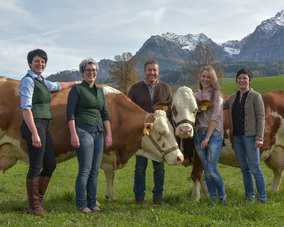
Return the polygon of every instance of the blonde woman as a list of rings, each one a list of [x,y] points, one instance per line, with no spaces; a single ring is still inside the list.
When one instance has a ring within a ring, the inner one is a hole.
[[[195,148],[201,161],[204,170],[206,185],[207,185],[211,200],[216,201],[219,197],[220,203],[225,204],[227,203],[225,190],[222,178],[218,170],[218,163],[222,146],[223,134],[223,100],[215,70],[210,66],[206,66],[200,71],[199,80],[199,84],[200,90],[194,94],[200,100],[209,100],[214,103],[214,108],[210,110],[201,112],[197,114],[196,122],[197,132],[194,137],[194,142]]]

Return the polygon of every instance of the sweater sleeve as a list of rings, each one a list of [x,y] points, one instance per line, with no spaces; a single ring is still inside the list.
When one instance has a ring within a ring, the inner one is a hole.
[[[135,102],[135,99],[133,86],[132,86],[129,91],[128,93],[128,97],[134,102]]]
[[[80,92],[79,88],[75,85],[76,86],[73,86],[68,95],[67,108],[67,121],[74,120],[75,120],[75,116],[78,102],[80,94]]]
[[[259,140],[263,141],[264,130],[265,120],[265,115],[264,104],[262,98],[260,94],[257,94],[256,98],[255,96],[255,100],[254,104],[255,108],[256,126],[256,140]]]
[[[100,112],[101,114],[102,120],[105,121],[110,121],[110,119],[107,108],[106,103],[105,95],[101,96],[103,97],[103,107]]]
[[[211,114],[210,120],[214,121],[218,121],[217,122],[221,120],[221,113],[223,110],[223,99],[219,91],[218,93],[217,91],[216,96],[215,100],[217,100],[214,103],[214,107]]]

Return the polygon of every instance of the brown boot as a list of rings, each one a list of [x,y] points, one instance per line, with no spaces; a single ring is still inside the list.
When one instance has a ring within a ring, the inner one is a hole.
[[[164,205],[166,204],[163,199],[164,198],[159,198],[153,197],[153,204]]]
[[[26,179],[27,194],[28,196],[29,206],[27,210],[27,211],[29,214],[38,215],[42,215],[42,214],[44,211],[41,205],[40,206],[39,195],[39,177],[35,177],[32,179]]]
[[[42,207],[45,211],[46,211],[46,210],[43,204],[43,198],[49,183],[50,179],[50,177],[40,177],[39,182],[39,200]]]

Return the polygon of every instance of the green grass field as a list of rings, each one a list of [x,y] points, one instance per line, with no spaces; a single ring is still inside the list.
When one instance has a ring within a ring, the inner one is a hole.
[[[25,183],[28,165],[20,162],[0,176],[0,226],[66,226],[70,227],[85,226],[132,226],[221,226],[241,226],[270,226],[277,227],[283,226],[284,220],[284,186],[282,182],[279,194],[273,194],[268,191],[268,204],[264,205],[254,202],[248,202],[244,200],[244,193],[242,176],[240,169],[219,164],[219,169],[223,178],[229,203],[227,207],[219,204],[211,204],[207,196],[203,195],[200,202],[191,201],[191,195],[193,184],[189,177],[190,175],[191,167],[165,165],[166,172],[164,197],[167,202],[166,206],[153,205],[151,194],[153,183],[152,175],[153,171],[151,161],[147,170],[147,184],[146,199],[149,203],[144,206],[138,206],[134,204],[133,188],[135,159],[132,157],[124,169],[116,171],[115,186],[117,202],[109,202],[104,198],[105,190],[105,179],[102,170],[99,176],[98,199],[102,207],[107,212],[85,215],[79,212],[75,205],[75,198],[74,185],[78,167],[76,157],[64,163],[58,164],[46,193],[44,203],[49,212],[41,217],[26,214],[27,202]],[[284,89],[284,76],[264,78],[254,78],[252,86],[256,91],[263,93],[273,90]],[[233,93],[237,88],[234,81],[222,85],[222,91],[227,94]],[[272,171],[262,164],[268,188],[269,189],[273,178]]]
[[[28,168],[27,164],[20,163],[7,171],[5,175],[0,175],[0,226],[121,226],[233,226],[283,226],[284,218],[284,212],[283,208],[284,200],[284,191],[282,186],[280,193],[276,194],[272,194],[268,191],[268,204],[264,205],[254,202],[246,202],[244,199],[244,194],[242,177],[239,169],[232,167],[220,165],[219,169],[223,177],[229,202],[228,206],[223,206],[219,204],[211,204],[207,196],[203,195],[199,203],[191,201],[191,195],[193,184],[189,177],[190,175],[191,167],[165,165],[166,171],[165,187],[164,197],[167,203],[166,206],[153,205],[152,202],[151,192],[153,185],[152,173],[153,171],[151,162],[147,170],[147,184],[146,199],[149,203],[144,206],[138,206],[134,204],[134,199],[132,190],[133,186],[133,182],[135,159],[131,158],[125,168],[117,171],[115,182],[115,186],[117,202],[109,202],[104,198],[105,190],[105,179],[102,170],[99,176],[98,199],[106,213],[95,213],[86,215],[82,214],[76,209],[75,202],[74,184],[77,172],[77,160],[75,158],[58,165],[46,194],[44,203],[50,212],[41,217],[33,216],[25,213],[27,205],[25,182],[26,173]],[[272,180],[272,173],[267,167],[263,165],[263,169],[266,179],[268,188]]]
[[[270,77],[254,78],[252,80],[251,87],[256,91],[262,94],[270,91],[275,90],[284,89],[284,77],[283,75],[281,76],[274,76]],[[229,95],[236,91],[238,88],[235,82],[235,79],[232,80],[232,78],[227,78],[227,80],[224,79],[226,83],[225,82],[222,86],[221,84],[221,89],[223,93]]]

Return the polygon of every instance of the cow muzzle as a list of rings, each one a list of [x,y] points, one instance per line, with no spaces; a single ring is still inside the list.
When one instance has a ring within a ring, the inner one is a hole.
[[[163,161],[167,161],[166,160],[165,156],[171,153],[171,152],[179,150],[178,144],[176,144],[176,145],[172,147],[167,149],[163,149],[154,139],[149,133],[148,137],[153,144],[156,148],[161,154],[163,159]],[[177,158],[174,163],[167,163],[170,164],[181,164],[183,162],[184,158],[185,157],[181,154],[180,156],[177,156]]]

